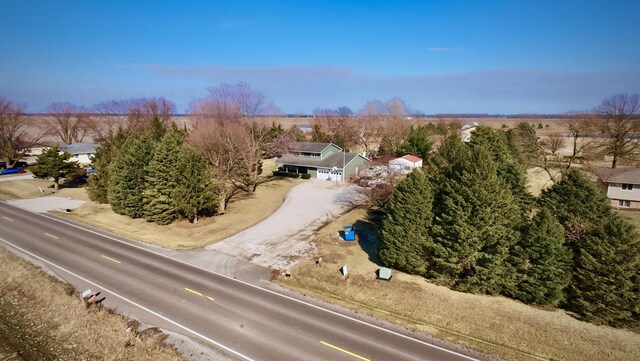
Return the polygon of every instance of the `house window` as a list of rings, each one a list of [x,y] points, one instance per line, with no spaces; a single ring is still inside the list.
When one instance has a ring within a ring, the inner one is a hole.
[[[633,184],[622,184],[622,189],[625,190],[633,190]]]
[[[623,207],[626,208],[630,207],[630,201],[628,200],[619,200],[619,207]]]

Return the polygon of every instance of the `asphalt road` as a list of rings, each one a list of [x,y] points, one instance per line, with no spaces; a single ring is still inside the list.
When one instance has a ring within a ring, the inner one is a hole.
[[[0,202],[0,244],[9,249],[25,254],[65,277],[71,278],[107,296],[105,306],[128,310],[146,321],[205,341],[240,359],[251,360],[473,360],[473,358],[298,300],[181,262],[100,233],[88,227],[82,227],[44,215],[35,214]]]

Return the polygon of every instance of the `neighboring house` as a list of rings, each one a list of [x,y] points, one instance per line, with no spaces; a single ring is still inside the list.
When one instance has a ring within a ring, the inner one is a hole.
[[[360,154],[356,153],[343,152],[341,148],[331,143],[295,142],[289,146],[288,152],[281,157],[276,159],[276,163],[286,172],[305,174],[310,174],[312,178],[334,180],[343,180],[357,176],[360,170],[367,169],[370,161],[365,157]]]
[[[313,126],[310,124],[299,124],[298,127],[302,132],[303,133],[308,134],[306,133],[311,133],[313,130]]]
[[[624,208],[640,208],[640,168],[615,168],[613,169],[597,169],[596,173],[607,196],[610,200],[613,207]]]
[[[460,131],[460,135],[463,142],[468,142],[471,140],[471,136],[473,132],[479,124],[475,122],[471,124],[467,124],[462,127]]]
[[[61,146],[60,149],[61,151],[70,153],[72,156],[70,161],[77,161],[80,166],[86,166],[91,164],[91,158],[95,153],[98,145],[90,143],[73,143],[66,146]]]
[[[394,159],[389,162],[389,172],[396,174],[408,174],[415,168],[421,168],[423,165],[423,161],[421,158],[411,155],[406,155],[399,158]]]

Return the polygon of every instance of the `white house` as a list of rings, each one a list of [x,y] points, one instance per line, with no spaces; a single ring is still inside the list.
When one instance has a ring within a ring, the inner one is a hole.
[[[613,169],[597,169],[596,173],[607,196],[610,200],[613,207],[622,208],[640,208],[640,168],[615,168]]]
[[[479,125],[477,122],[475,122],[471,124],[467,124],[462,127],[460,131],[460,135],[463,142],[469,142],[472,134]]]
[[[72,156],[70,161],[77,161],[80,166],[86,166],[91,164],[91,157],[95,154],[97,146],[96,144],[88,143],[73,143],[66,146],[59,147],[61,151],[70,153]]]
[[[394,174],[408,174],[415,168],[421,168],[423,165],[423,161],[421,158],[411,155],[406,155],[389,161],[389,171]]]

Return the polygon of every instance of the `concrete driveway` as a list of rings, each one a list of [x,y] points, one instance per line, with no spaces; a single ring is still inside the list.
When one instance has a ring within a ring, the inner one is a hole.
[[[235,235],[207,247],[210,250],[215,250],[236,257],[248,260],[257,264],[279,270],[286,270],[303,258],[311,254],[315,247],[313,240],[315,231],[320,227],[350,209],[361,200],[357,186],[350,184],[341,184],[337,186],[334,182],[319,180],[311,180],[295,187],[289,192],[282,206],[273,214],[258,224]]]
[[[28,173],[29,174],[24,174],[12,175],[0,175],[0,182],[5,181],[6,181],[29,180],[34,179],[32,174]]]

